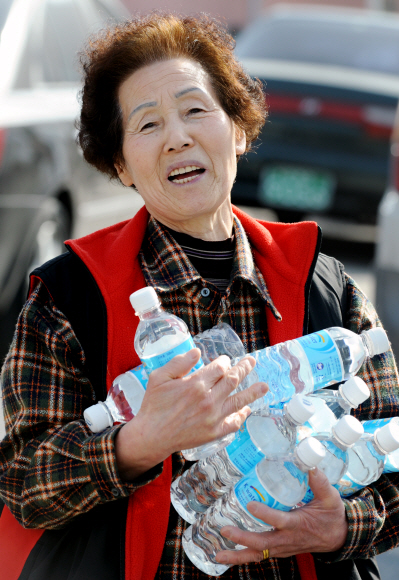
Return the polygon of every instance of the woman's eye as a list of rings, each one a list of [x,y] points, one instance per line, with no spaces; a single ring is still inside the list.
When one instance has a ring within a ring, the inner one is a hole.
[[[198,113],[204,111],[200,108],[193,108],[189,110],[190,115],[192,113]]]
[[[146,129],[151,128],[155,126],[155,123],[151,122],[146,123],[143,127],[142,125],[141,130],[142,131]]]

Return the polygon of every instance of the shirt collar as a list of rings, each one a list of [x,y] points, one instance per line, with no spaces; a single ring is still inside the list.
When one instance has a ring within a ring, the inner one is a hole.
[[[195,281],[201,280],[201,276],[191,263],[183,250],[166,228],[151,215],[147,226],[146,247],[141,249],[140,256],[141,264],[146,278],[158,292],[171,292]],[[268,291],[265,280],[254,262],[251,248],[244,229],[238,218],[234,215],[234,232],[236,240],[236,245],[231,280],[227,290],[227,295],[229,295],[233,286],[239,279],[248,281],[253,286],[270,309],[277,320],[281,320],[281,316],[275,307]]]
[[[253,285],[272,312],[277,320],[281,320],[281,316],[274,304],[268,291],[266,283],[262,274],[254,261],[251,247],[244,229],[239,219],[234,215],[234,231],[236,239],[236,248],[234,262],[232,272],[231,282],[227,290],[227,294],[229,294],[233,285],[233,281],[240,278],[247,281]]]

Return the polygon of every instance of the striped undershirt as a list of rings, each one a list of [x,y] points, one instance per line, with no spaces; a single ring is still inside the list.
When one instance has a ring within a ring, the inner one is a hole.
[[[224,294],[229,284],[234,259],[235,245],[235,236],[221,241],[206,241],[162,226],[167,229],[186,254],[188,258],[201,277],[213,284]]]

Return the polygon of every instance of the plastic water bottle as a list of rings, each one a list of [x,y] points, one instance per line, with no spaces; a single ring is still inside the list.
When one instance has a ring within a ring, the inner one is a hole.
[[[204,515],[186,530],[183,536],[183,547],[188,557],[200,570],[209,575],[218,576],[227,570],[230,566],[217,563],[215,559],[217,553],[222,550],[244,549],[244,546],[238,545],[220,535],[220,529],[226,525],[233,525],[252,532],[262,532],[272,529],[268,524],[250,514],[246,507],[249,501],[259,501],[273,508],[288,511],[302,499],[308,486],[308,471],[316,466],[321,460],[325,453],[323,445],[311,437],[300,442],[292,454],[277,458],[264,459],[221,498],[212,505]]]
[[[126,422],[133,418],[141,407],[148,381],[148,376],[142,364],[120,375],[114,380],[105,402],[101,402],[86,409],[84,415],[87,424],[93,432],[98,432],[112,426],[114,422]],[[227,323],[220,323],[214,327],[193,337],[193,342],[201,351],[201,360],[207,365],[221,355],[227,355],[231,359],[244,356],[245,350],[239,337]]]
[[[365,382],[359,377],[351,377],[349,380],[339,386],[338,390],[326,389],[319,390],[308,395],[312,402],[315,408],[315,412],[305,424],[298,429],[298,441],[305,437],[314,435],[317,433],[330,433],[333,426],[341,417],[348,414],[370,397],[370,391]]]
[[[220,323],[215,326],[194,336],[193,338],[195,346],[201,350],[201,358],[206,365],[222,355],[226,355],[232,360],[236,361],[245,356],[246,352],[241,340],[234,330],[227,323]]]
[[[245,350],[241,340],[231,327],[227,324],[221,323],[210,329],[198,334],[194,338],[195,346],[201,350],[201,357],[205,364],[209,364],[219,356],[226,355],[233,361],[232,364],[236,364],[239,360],[245,356]],[[203,459],[217,452],[227,446],[234,438],[234,432],[221,438],[191,449],[181,450],[185,459],[192,461]],[[251,409],[254,410],[263,406],[262,398],[250,404]],[[251,385],[242,383],[231,395]]]
[[[256,366],[240,385],[240,389],[247,388],[258,381],[267,382],[270,391],[262,398],[256,401],[252,408],[261,408],[263,404],[274,407],[291,399],[294,394],[308,394],[324,387],[347,380],[356,374],[366,359],[382,353],[389,349],[390,344],[384,329],[380,327],[373,328],[358,335],[350,330],[339,327],[333,327],[250,353],[256,360]],[[218,451],[231,442],[232,438],[217,441],[204,447],[183,451],[184,458],[192,461],[202,459]]]
[[[174,481],[171,487],[171,501],[176,510],[183,518],[192,524],[213,503],[256,466],[264,457],[286,454],[292,451],[296,443],[298,426],[307,421],[314,411],[310,398],[298,395],[293,397],[285,406],[283,411],[270,409],[266,407],[251,414],[236,434],[234,440],[225,448],[203,460],[199,461]]]
[[[377,426],[380,421],[367,421],[363,423],[365,432],[361,439],[348,451],[348,467],[346,472],[340,480],[337,487],[343,497],[349,496],[366,486],[378,480],[383,471],[388,454],[392,453],[399,449],[399,420],[396,418],[391,420],[381,427]]]
[[[382,353],[389,349],[390,344],[383,328],[379,327],[373,328],[358,335],[347,329],[339,327],[332,327],[327,329],[250,353],[256,360],[256,366],[244,380],[248,385],[259,381],[263,381],[269,384],[269,391],[264,397],[264,402],[270,405],[289,400],[295,393],[306,394],[327,386],[347,380],[356,374],[366,359]]]
[[[338,420],[333,427],[330,435],[324,434],[319,434],[314,436],[324,447],[326,452],[325,456],[319,464],[318,467],[327,477],[331,485],[337,484],[345,473],[347,469],[349,459],[348,456],[348,451],[360,438],[364,432],[362,424],[354,417],[350,415],[346,415]],[[309,487],[300,505],[308,504],[314,498],[314,494]]]
[[[384,466],[383,473],[392,473],[399,472],[399,449],[389,453],[386,457],[386,458]]]
[[[95,433],[102,431],[107,428],[112,426],[115,422],[126,422],[132,419],[140,409],[147,385],[148,378],[143,365],[139,366],[131,370],[116,377],[109,391],[105,402],[100,402],[87,408],[84,412],[84,418],[91,431]]]
[[[383,473],[394,473],[399,472],[399,449],[390,452],[386,455],[384,464]],[[382,427],[387,424],[391,422],[399,423],[399,417],[391,417],[393,418],[388,418],[376,420],[364,421],[363,424],[365,432],[374,432],[378,428]]]
[[[196,347],[184,321],[177,317],[164,311],[153,287],[145,287],[130,295],[130,301],[140,319],[136,332],[134,342],[135,350],[143,364],[119,376],[115,379],[105,402],[101,402],[88,408],[84,412],[85,421],[93,432],[98,432],[113,425],[115,421],[125,422],[133,418],[137,413],[141,405],[150,373],[154,370],[163,366],[178,354],[182,354]],[[194,371],[204,366],[201,359],[190,372]]]
[[[184,321],[174,315],[164,311],[153,287],[145,287],[130,295],[130,302],[140,320],[135,334],[134,345],[136,352],[144,366],[146,372],[148,376],[156,369],[162,367],[177,355],[185,353],[196,347]],[[193,373],[204,366],[201,358],[189,373]]]

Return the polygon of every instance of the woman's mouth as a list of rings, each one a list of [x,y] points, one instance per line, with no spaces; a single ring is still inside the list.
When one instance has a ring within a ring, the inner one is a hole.
[[[181,184],[186,183],[193,180],[199,175],[205,172],[205,169],[197,166],[188,166],[173,170],[168,177],[168,180],[172,182]]]

